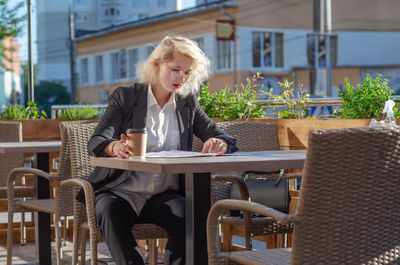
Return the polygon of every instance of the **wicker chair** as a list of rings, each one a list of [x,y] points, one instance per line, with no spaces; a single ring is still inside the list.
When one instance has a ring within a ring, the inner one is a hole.
[[[89,161],[89,157],[87,148],[88,142],[92,135],[98,123],[91,123],[77,126],[72,126],[68,128],[68,135],[70,140],[72,171],[73,178],[63,183],[62,185],[73,185],[82,187],[84,189],[86,201],[86,211],[80,202],[74,201],[74,228],[73,239],[74,243],[73,264],[77,264],[78,258],[78,250],[79,246],[78,241],[80,242],[81,259],[79,263],[84,264],[85,260],[86,232],[89,231],[91,251],[91,264],[97,264],[97,242],[101,240],[101,234],[97,226],[95,219],[94,208],[95,202],[93,189],[89,182],[85,181],[89,176],[94,167],[90,166]],[[137,224],[133,227],[132,232],[137,240],[150,240],[150,256],[149,261],[151,265],[157,264],[157,253],[156,240],[160,238],[168,238],[167,232],[162,228],[154,224]]]
[[[60,129],[62,142],[61,147],[59,167],[57,175],[52,175],[37,169],[18,167],[13,169],[8,176],[8,221],[7,244],[7,264],[11,264],[13,239],[13,218],[14,212],[37,211],[54,214],[55,224],[55,231],[57,258],[57,264],[62,264],[61,229],[61,216],[72,216],[73,212],[72,205],[72,196],[73,196],[71,187],[61,187],[59,182],[71,178],[71,168],[69,156],[69,146],[68,139],[66,136],[66,128],[69,124],[65,122],[60,124]],[[38,199],[26,201],[19,201],[15,199],[16,187],[13,183],[15,179],[27,174],[41,176],[46,178],[51,181],[55,180],[55,199]],[[76,124],[76,122],[71,122],[72,124]]]
[[[24,158],[23,154],[17,153],[19,154],[0,154],[0,199],[7,199],[7,177],[9,173],[13,168],[20,167],[24,167]],[[23,139],[22,134],[22,124],[19,122],[3,122],[3,120],[0,124],[0,142],[22,142]],[[16,179],[15,184],[15,192],[14,197],[20,200],[24,200],[27,198],[33,198],[35,195],[35,188],[31,185],[26,185],[24,176],[21,176]],[[26,234],[25,215],[21,212],[20,240],[22,246],[26,243]]]
[[[256,203],[228,200],[218,202],[212,208],[208,217],[207,228],[209,264],[324,264],[400,264],[400,230],[397,225],[400,221],[399,189],[400,185],[400,164],[399,160],[400,144],[400,128],[359,127],[333,130],[315,130],[311,132],[300,193],[299,204],[295,215],[288,215]],[[221,253],[217,231],[219,215],[227,209],[244,209],[272,217],[283,224],[294,221],[293,244],[292,249],[278,249],[241,252]]]
[[[237,146],[240,151],[252,151],[275,150],[279,150],[279,142],[277,126],[273,123],[255,122],[245,122],[240,121],[236,122],[220,122],[216,124],[229,135],[237,139]],[[231,229],[235,226],[245,226],[246,250],[252,250],[252,236],[274,237],[273,242],[276,235],[283,235],[293,232],[293,224],[282,225],[276,222],[271,218],[267,217],[257,217],[251,218],[250,212],[244,212],[243,218],[226,215],[221,220],[224,241],[223,246],[224,251],[231,251],[231,247],[232,237],[237,229]],[[212,201],[214,203],[222,199],[226,199],[230,198],[232,183],[235,183],[239,187],[242,199],[247,201],[251,198],[242,177],[242,172],[232,172],[228,173],[214,173],[212,176]],[[201,151],[202,143],[196,136],[193,143],[192,151]],[[275,178],[278,173],[272,173],[269,175],[256,176],[259,177]],[[300,175],[287,174],[282,177],[300,177]]]

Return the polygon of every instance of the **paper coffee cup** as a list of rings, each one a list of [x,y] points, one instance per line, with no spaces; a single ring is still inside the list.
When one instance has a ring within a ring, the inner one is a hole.
[[[129,152],[130,156],[134,156],[142,158],[144,158],[146,153],[147,141],[147,132],[145,128],[135,128],[133,129],[129,129],[126,131],[128,147]]]

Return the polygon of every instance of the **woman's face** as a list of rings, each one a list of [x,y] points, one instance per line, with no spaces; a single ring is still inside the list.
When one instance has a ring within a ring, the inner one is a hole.
[[[192,69],[193,59],[185,55],[179,53],[175,53],[172,60],[164,62],[158,63],[158,79],[156,83],[157,89],[161,89],[163,93],[167,92],[170,93],[175,92],[186,82],[190,75]]]

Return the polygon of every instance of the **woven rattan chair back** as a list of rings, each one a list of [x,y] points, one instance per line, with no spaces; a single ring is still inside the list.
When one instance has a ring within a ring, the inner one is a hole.
[[[59,124],[60,130],[60,134],[62,142],[60,152],[58,172],[59,180],[58,184],[62,181],[68,179],[72,177],[72,172],[70,154],[70,141],[68,136],[67,127],[78,125],[83,123],[87,121],[66,121]],[[64,216],[72,215],[73,210],[73,200],[74,196],[72,187],[58,185],[56,189],[57,194],[55,195],[56,201],[56,210],[60,216]]]
[[[73,216],[73,193],[70,187],[61,186],[60,182],[71,178],[71,169],[69,140],[67,136],[67,127],[80,122],[62,122],[60,125],[60,134],[62,140],[59,161],[59,167],[57,176],[47,174],[47,172],[37,170],[41,174],[46,175],[49,179],[54,180],[55,186],[55,193],[54,195],[55,199],[40,199],[30,200],[26,202],[16,203],[9,200],[9,209],[17,208],[23,211],[32,211],[52,213],[55,217],[55,231],[57,258],[57,264],[62,264],[61,227],[61,216],[65,217],[65,222],[67,222],[67,216]],[[18,170],[22,172],[26,171],[27,174],[32,174],[31,170],[22,167],[13,170]],[[8,252],[12,253],[12,239],[10,239],[7,243]],[[9,223],[13,218],[13,212],[9,211]],[[8,231],[8,237],[12,238],[12,226]],[[9,254],[7,257],[7,263],[11,264],[11,258]],[[9,190],[9,193],[14,193]]]
[[[400,128],[368,127],[328,130],[315,130],[310,134],[309,146],[300,193],[300,198],[296,214],[298,218],[295,224],[292,257],[292,264],[398,264],[400,254],[400,230],[397,225],[400,221],[399,189],[400,185]]]
[[[94,167],[89,164],[89,157],[87,147],[90,139],[94,131],[97,126],[97,122],[95,123],[92,122],[68,127],[67,129],[70,142],[71,156],[72,174],[74,178],[82,178],[87,179],[94,168]],[[137,240],[153,239],[154,240],[160,238],[167,238],[168,236],[167,232],[160,227],[154,224],[138,224],[133,227],[132,232]],[[97,249],[96,244],[101,238],[101,234],[96,224],[94,216],[91,218],[87,218],[86,212],[82,213],[82,208],[78,210],[80,203],[79,203],[73,207],[77,207],[75,213],[79,213],[83,216],[77,216],[76,220],[80,221],[79,227],[85,221],[89,222],[88,227],[91,227],[91,237],[93,237],[95,242],[91,242],[91,251],[96,253],[92,253],[92,263],[96,263]],[[88,200],[93,202],[95,198],[86,198],[86,208],[89,205]],[[150,261],[152,265],[158,263],[156,258]],[[90,207],[94,207],[94,204]],[[154,248],[155,244],[153,244]]]
[[[279,150],[279,145],[278,130],[276,124],[272,123],[258,122],[234,121],[229,121],[225,122],[218,122],[217,125],[226,133],[237,140],[237,146],[240,151],[254,151],[275,150]],[[231,182],[212,181],[212,196],[213,202],[223,199],[229,199],[232,185]],[[200,152],[203,144],[199,138],[194,137],[192,150],[195,151]],[[241,172],[230,172],[224,174],[241,176]]]
[[[87,147],[88,142],[97,126],[98,122],[90,122],[92,123],[87,123],[76,125],[71,126],[67,128],[68,132],[68,136],[70,141],[71,158],[72,166],[72,173],[73,177],[75,177],[87,179],[92,171],[93,171],[94,167],[89,164],[89,157]]]
[[[23,154],[20,153],[16,154],[0,154],[0,187],[3,187],[4,189],[0,194],[0,198],[7,198],[6,190],[7,184],[7,176],[11,170],[17,167],[22,167],[24,162]],[[23,137],[22,136],[22,126],[21,122],[5,122],[1,121],[0,124],[0,142],[22,142]],[[16,178],[16,185],[20,186],[24,183],[21,177]]]

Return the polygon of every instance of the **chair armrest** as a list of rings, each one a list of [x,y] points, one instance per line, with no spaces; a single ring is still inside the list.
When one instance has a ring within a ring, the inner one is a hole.
[[[22,175],[26,177],[32,177],[35,175],[43,177],[49,180],[57,179],[58,175],[53,175],[38,169],[32,168],[18,167],[10,171],[7,178],[7,197],[10,203],[14,198],[14,186],[13,184],[17,176]]]
[[[96,229],[95,212],[94,210],[95,206],[95,200],[94,191],[92,186],[90,182],[87,180],[79,178],[72,178],[62,181],[61,182],[61,186],[77,186],[82,187],[85,195],[85,201],[86,211],[88,222],[89,228],[92,232]],[[75,212],[74,213],[74,220],[76,215],[77,219],[78,220],[82,220],[82,216],[77,216],[77,215],[81,213]],[[74,200],[74,204],[78,203],[80,204],[81,203],[76,200]],[[78,207],[74,207],[74,211],[76,211]]]
[[[287,224],[294,223],[297,218],[293,215],[289,215],[278,211],[272,208],[257,203],[240,200],[227,199],[225,200],[221,200],[215,203],[211,208],[208,215],[207,222],[207,242],[209,257],[209,264],[215,264],[215,260],[221,251],[219,239],[218,227],[219,225],[218,221],[220,216],[227,210],[239,210],[258,213],[265,216],[270,217],[282,224]]]
[[[231,182],[237,185],[239,189],[240,193],[242,199],[247,201],[250,199],[249,192],[243,178],[236,176],[230,175],[232,176],[222,175],[214,175],[216,176],[212,176],[211,179],[212,181],[216,181]]]

